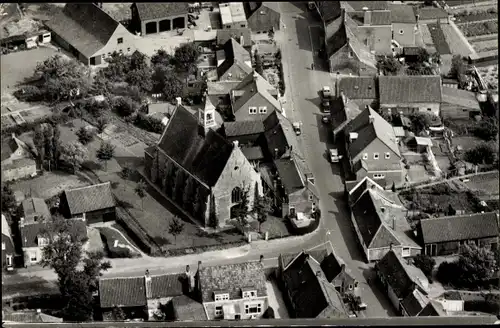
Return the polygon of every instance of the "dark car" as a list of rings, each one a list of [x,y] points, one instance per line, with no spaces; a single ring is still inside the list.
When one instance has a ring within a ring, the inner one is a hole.
[[[330,123],[330,117],[327,115],[323,115],[322,118],[322,123],[326,124]]]

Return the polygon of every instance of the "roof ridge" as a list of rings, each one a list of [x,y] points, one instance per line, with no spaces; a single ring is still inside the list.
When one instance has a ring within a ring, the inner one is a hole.
[[[113,280],[129,280],[133,279],[144,278],[144,276],[135,276],[133,277],[102,277],[98,280],[100,281]]]
[[[109,181],[106,182],[97,184],[93,184],[88,186],[79,187],[71,189],[65,190],[66,191],[72,191],[81,190],[87,188],[99,186],[107,184],[109,184],[110,186],[111,182]]]
[[[494,211],[489,211],[491,212],[478,213],[474,213],[455,215],[439,217],[432,217],[424,220],[424,221],[437,220],[455,218],[467,218],[475,216],[481,216],[493,214],[498,214]]]

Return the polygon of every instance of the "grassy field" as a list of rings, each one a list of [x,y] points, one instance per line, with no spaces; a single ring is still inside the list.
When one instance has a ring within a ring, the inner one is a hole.
[[[446,41],[451,53],[460,55],[464,56],[468,56],[472,52],[468,44],[458,35],[457,31],[448,24],[441,25],[441,29],[445,37]]]
[[[491,173],[480,175],[469,178],[469,181],[464,183],[472,190],[482,191],[489,194],[494,195],[499,195],[499,171]]]

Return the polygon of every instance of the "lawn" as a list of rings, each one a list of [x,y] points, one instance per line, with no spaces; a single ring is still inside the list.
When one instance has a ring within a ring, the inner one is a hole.
[[[441,27],[436,24],[428,24],[428,28],[432,38],[433,42],[434,45],[438,53],[442,55],[450,54],[452,53],[445,37],[445,35]]]
[[[467,43],[467,41],[460,37],[459,32],[448,24],[441,25],[441,29],[445,37],[446,41],[451,53],[463,56],[468,56],[472,51],[471,47]]]
[[[472,190],[477,190],[492,195],[499,195],[499,172],[497,171],[491,173],[474,176],[469,178],[469,182],[463,182]]]
[[[102,242],[106,245],[105,249],[106,249],[108,257],[112,258],[129,257],[140,257],[140,255],[131,243],[118,231],[113,228],[105,227],[100,227],[98,228],[102,238]],[[118,240],[118,245],[114,244]]]
[[[461,210],[467,213],[474,213],[478,208],[479,200],[473,192],[469,191],[458,191],[445,182],[444,183],[425,188],[413,190],[411,189],[400,192],[400,198],[406,208],[420,210],[429,213],[441,213],[447,210],[450,204],[456,211]]]
[[[281,238],[290,236],[289,224],[286,219],[270,215],[269,214],[266,221],[261,224],[261,230],[263,237],[266,231],[268,232],[268,238],[270,239]],[[254,221],[250,223],[252,228],[256,231],[258,231],[258,221]]]
[[[482,35],[487,35],[489,34],[498,33],[498,21],[497,20],[493,21],[482,22],[463,24],[459,25],[459,27],[465,36],[468,37]]]

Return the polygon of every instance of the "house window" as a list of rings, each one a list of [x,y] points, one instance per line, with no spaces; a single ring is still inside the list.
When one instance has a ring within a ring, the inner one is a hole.
[[[6,250],[6,246],[5,242],[2,242],[2,250]]]
[[[309,195],[308,198],[309,196],[309,201],[313,201],[313,195],[309,194]]]
[[[131,48],[127,48],[127,52],[130,52],[131,50]]]
[[[30,256],[30,261],[33,262],[37,262],[37,254],[35,253],[31,253]]]
[[[350,49],[348,52],[348,58],[352,58],[353,56],[352,52]]]
[[[354,288],[357,288],[359,283],[356,281],[354,284]]]
[[[109,58],[111,56],[111,52],[108,52],[107,56],[108,55]]]
[[[236,187],[232,190],[231,197],[231,202],[234,203],[238,203],[240,202],[242,198],[242,193],[243,195],[241,188],[237,187]]]
[[[257,107],[249,107],[249,114],[257,114]]]
[[[216,306],[215,309],[215,317],[219,317],[222,316],[223,312],[223,307],[221,306]]]
[[[289,215],[293,217],[294,217],[296,212],[294,207],[290,207],[289,210]]]
[[[368,153],[364,153],[363,156],[363,160],[367,160],[368,158]]]
[[[232,27],[230,25],[226,25],[226,29],[227,27],[228,29]]]
[[[12,265],[12,255],[8,254],[6,256],[6,265],[9,267],[13,266]]]
[[[381,179],[385,178],[385,175],[383,174],[379,174],[375,173],[374,175],[373,173],[373,178],[376,179]]]
[[[353,285],[351,283],[348,287],[349,290],[352,290],[353,289]]]
[[[374,153],[373,158],[377,160],[379,159],[379,153]]]
[[[43,246],[47,246],[48,244],[48,240],[46,238],[40,237],[38,239],[38,246],[43,247]]]
[[[245,24],[241,24],[240,26],[241,28],[245,28],[246,27]]]
[[[117,41],[118,44],[122,44],[123,42],[123,38],[118,38]]]
[[[408,247],[403,247],[402,251],[402,255],[403,257],[408,256],[410,256],[410,248]]]
[[[391,153],[387,152],[385,154],[385,159],[390,159],[390,154]]]
[[[399,30],[399,34],[403,35],[404,34],[404,30],[400,29],[402,30]]]
[[[245,314],[256,314],[261,313],[262,308],[262,304],[261,303],[257,303],[255,304],[246,304],[245,307]]]
[[[431,108],[427,108],[428,111],[432,111],[432,109]]]
[[[256,291],[245,291],[242,293],[242,297],[245,298],[252,298],[256,297]]]
[[[260,106],[259,109],[259,114],[266,114],[267,112],[267,107],[265,106]]]
[[[229,294],[227,293],[223,293],[225,294],[215,294],[214,298],[216,302],[217,301],[220,301],[229,300]]]

